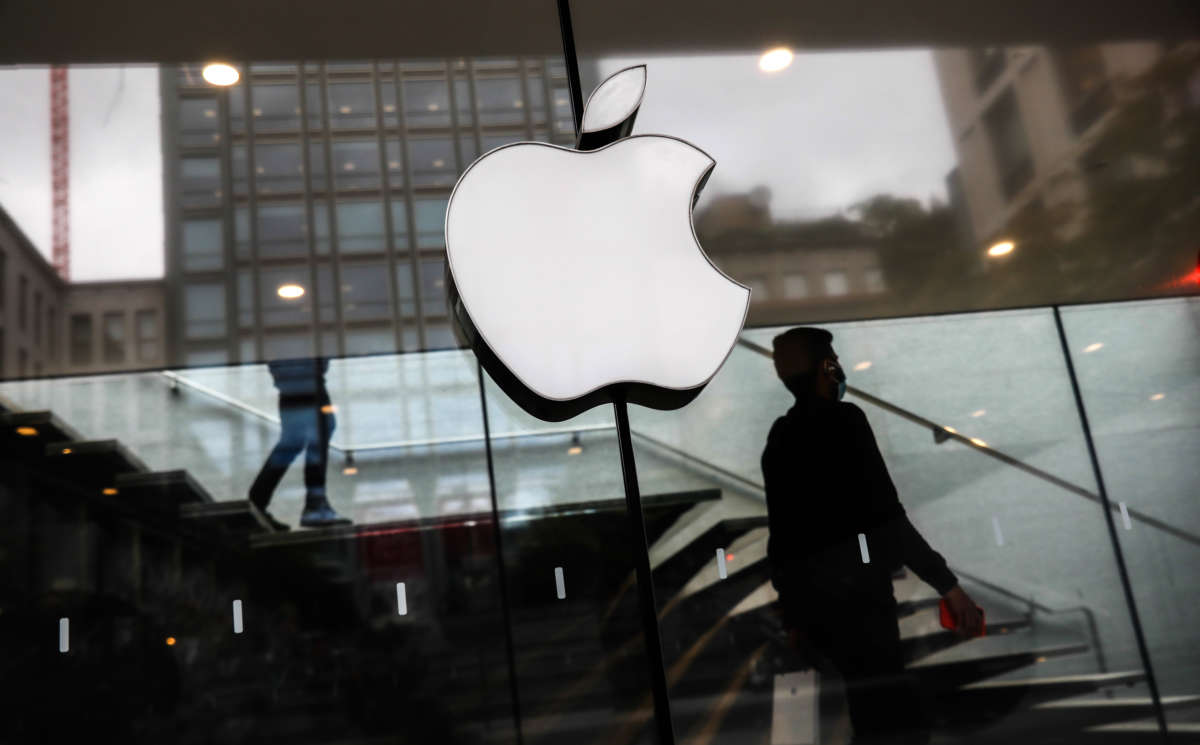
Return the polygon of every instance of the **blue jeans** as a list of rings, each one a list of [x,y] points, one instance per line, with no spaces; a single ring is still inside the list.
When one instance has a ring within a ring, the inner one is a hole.
[[[249,499],[261,509],[265,509],[288,467],[302,450],[306,453],[304,479],[308,498],[324,497],[329,443],[337,422],[331,410],[323,413],[322,408],[329,405],[328,396],[303,400],[280,398],[279,410],[282,427],[279,440],[268,456],[249,491]]]

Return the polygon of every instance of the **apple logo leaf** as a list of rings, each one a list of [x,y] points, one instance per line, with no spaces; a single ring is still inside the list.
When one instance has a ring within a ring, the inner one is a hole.
[[[526,412],[545,421],[561,421],[619,397],[626,401],[658,409],[676,409],[693,400],[720,368],[736,343],[748,310],[749,290],[713,266],[700,247],[692,226],[692,207],[716,163],[705,152],[680,139],[662,135],[630,135],[646,84],[646,66],[634,66],[609,77],[589,98],[576,150],[534,141],[505,145],[480,157],[463,173],[450,196],[445,223],[447,296],[455,325],[493,379]]]
[[[577,143],[577,150],[594,150],[612,143],[631,134],[636,116],[640,107],[646,86],[646,65],[637,65],[619,71],[602,82],[591,95],[585,105],[580,134]]]

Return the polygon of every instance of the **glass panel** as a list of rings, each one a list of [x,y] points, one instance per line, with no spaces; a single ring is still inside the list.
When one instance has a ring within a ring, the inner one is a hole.
[[[1200,592],[1200,507],[1193,495],[1200,480],[1200,466],[1195,456],[1200,449],[1200,342],[1196,332],[1200,318],[1200,301],[1188,299],[1063,308],[1062,317],[1113,513],[1162,696],[1192,695],[1200,676],[1200,611],[1193,600]],[[1192,724],[1187,711],[1167,708],[1172,729],[1182,733]]]
[[[452,140],[444,138],[410,138],[409,143],[413,182],[414,186],[453,186],[457,178],[458,170],[456,166]]]
[[[448,88],[444,77],[435,79],[407,79],[403,81],[405,104],[405,117],[410,128],[445,127],[450,125]]]
[[[158,315],[154,310],[138,310],[135,319],[137,339],[137,353],[139,362],[147,363],[156,361],[159,357],[160,333]]]
[[[300,106],[297,88],[292,82],[285,84],[254,84],[251,90],[255,131],[261,133],[266,132],[295,131],[300,128],[299,122]]]
[[[481,124],[486,125],[510,125],[523,123],[525,119],[525,101],[520,78],[515,76],[506,76],[502,77],[476,77],[476,92]]]
[[[214,205],[219,203],[221,196],[221,174],[219,162],[216,158],[183,158],[180,164],[180,188],[182,205],[186,207]]]
[[[343,253],[373,253],[384,252],[386,248],[384,229],[383,209],[381,201],[370,202],[339,202],[336,207],[337,211],[339,250]]]
[[[126,327],[126,317],[124,312],[105,312],[103,318],[103,354],[105,363],[121,363],[125,361]]]
[[[259,272],[259,300],[264,325],[271,326],[305,325],[311,323],[312,318],[311,291],[311,280],[308,267],[263,267]]]
[[[368,320],[390,318],[391,314],[389,297],[390,293],[388,275],[385,264],[345,264],[341,268],[343,319],[347,321]]]
[[[455,81],[455,98],[457,110],[457,119],[459,127],[471,127],[474,123],[474,118],[471,93],[470,92],[470,82],[464,77],[457,75]]]
[[[212,146],[220,141],[217,101],[212,98],[185,98],[180,101],[179,120],[179,144],[185,146]]]
[[[217,218],[188,220],[184,222],[182,235],[183,265],[185,271],[195,271],[218,270],[224,266],[223,247],[223,221]]]
[[[305,104],[308,122],[308,129],[313,132],[319,132],[324,129],[323,118],[324,107],[319,82],[311,81],[305,85]]]
[[[240,326],[244,328],[254,328],[254,287],[252,271],[240,269],[237,273],[237,298],[239,321]]]
[[[414,200],[414,213],[418,248],[436,248],[444,245],[444,227],[446,210],[448,203],[448,198],[420,198]]]
[[[258,247],[259,257],[265,259],[307,255],[305,209],[303,204],[265,204],[258,205]]]
[[[248,192],[248,164],[247,149],[244,144],[233,144],[231,148],[231,162],[233,187],[235,196],[244,197]]]
[[[304,188],[303,164],[300,145],[296,143],[257,143],[255,147],[256,187],[259,193],[265,194],[302,192]]]
[[[394,246],[397,251],[407,251],[409,247],[407,212],[406,206],[403,200],[396,194],[391,202],[391,208]]]
[[[389,185],[393,190],[402,189],[405,184],[403,149],[401,141],[397,138],[390,137],[385,140],[385,152]]]
[[[445,282],[445,262],[441,259],[426,259],[421,261],[421,286],[422,310],[425,316],[448,316]]]
[[[189,284],[184,287],[184,301],[183,305],[185,336],[195,339],[222,338],[226,335],[225,314],[225,289],[223,284],[213,283]]]
[[[234,225],[235,255],[240,260],[250,259],[250,228],[249,209],[245,207],[235,207],[234,212]]]
[[[377,140],[373,139],[336,141],[332,142],[333,169],[336,188],[340,191],[375,190],[380,189],[379,156],[379,148]]]
[[[374,129],[376,125],[374,93],[372,84],[366,83],[333,82],[327,85],[329,100],[329,114],[331,125],[334,129]]]

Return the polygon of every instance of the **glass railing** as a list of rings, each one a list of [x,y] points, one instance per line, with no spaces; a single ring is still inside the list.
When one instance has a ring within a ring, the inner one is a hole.
[[[122,623],[139,628],[140,658],[190,691],[221,690],[226,702],[177,695],[164,714],[127,714],[137,728],[224,711],[250,733],[283,726],[303,697],[284,690],[297,676],[326,710],[312,728],[356,726],[377,735],[417,725],[458,737],[523,735],[531,743],[591,730],[613,741],[647,738],[652,714],[640,638],[613,414],[603,406],[564,424],[534,421],[506,398],[464,350],[332,360],[327,381],[337,420],[328,472],[329,500],[354,526],[273,534],[236,512],[279,434],[278,399],[266,366],[252,365],[1,383],[0,406],[6,408],[8,545],[24,547],[5,559],[5,622],[39,628],[67,617],[65,653],[52,647],[15,665],[55,663],[45,685],[66,685],[73,648],[93,676],[115,650],[107,640]],[[1052,308],[1019,311],[826,325],[850,379],[848,400],[864,410],[909,516],[988,614],[990,637],[960,644],[940,630],[932,605],[936,594],[908,572],[893,581],[905,659],[933,696],[938,728],[1002,739],[1050,723],[1071,732],[1118,723],[1137,731],[1154,713]],[[835,678],[825,678],[818,697],[796,681],[809,680],[780,623],[765,557],[766,512],[759,458],[771,423],[792,404],[768,358],[775,327],[747,330],[719,374],[691,405],[674,413],[635,408],[631,417],[677,736],[722,742],[787,726],[781,712],[808,712],[825,739],[847,726]],[[1190,602],[1200,566],[1200,523],[1192,493],[1199,402],[1195,300],[1067,308],[1062,314],[1116,524],[1163,692],[1184,723],[1200,670]],[[183,472],[222,509],[181,506],[177,523],[142,508],[183,488],[174,480],[143,502],[123,471]],[[285,475],[269,510],[293,525],[306,493],[300,465]],[[404,700],[413,722],[388,721],[379,691]],[[383,649],[416,673],[399,676],[369,657]],[[280,644],[302,645],[318,662],[289,662]],[[423,682],[440,703],[399,691]],[[241,599],[243,632],[236,632],[230,603]],[[54,414],[30,426],[16,411]],[[276,684],[237,682],[254,670]],[[252,712],[264,694],[277,714]],[[120,452],[86,443],[117,440]],[[244,632],[266,645],[250,651]],[[322,684],[320,666],[337,671]]]

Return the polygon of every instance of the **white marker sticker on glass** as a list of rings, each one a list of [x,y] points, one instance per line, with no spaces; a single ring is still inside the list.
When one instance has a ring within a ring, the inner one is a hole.
[[[69,618],[64,617],[59,619],[59,649],[60,653],[67,653],[69,650]]]
[[[724,548],[717,548],[716,553],[718,574],[720,579],[727,579],[727,573],[726,556]]]
[[[405,583],[399,581],[396,585],[398,615],[402,616],[407,614],[407,607]]]
[[[243,633],[243,616],[242,601],[239,599],[235,599],[232,604],[233,620],[233,630],[235,634],[239,634]]]
[[[858,538],[861,556],[863,564],[870,564],[870,559],[866,536],[862,533],[858,533]]]
[[[554,572],[557,598],[561,600],[566,598],[564,573],[562,567],[555,567]]]
[[[1123,502],[1119,502],[1119,507],[1123,522],[1124,528],[1131,531],[1132,527],[1131,520],[1126,503],[1122,501]]]

